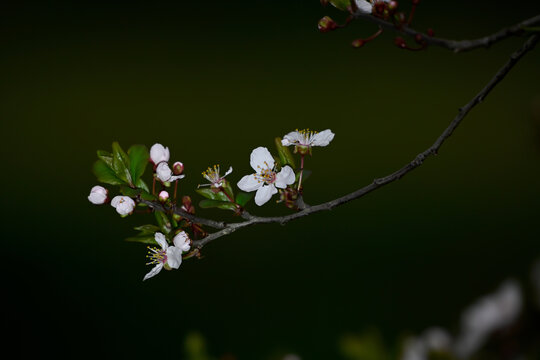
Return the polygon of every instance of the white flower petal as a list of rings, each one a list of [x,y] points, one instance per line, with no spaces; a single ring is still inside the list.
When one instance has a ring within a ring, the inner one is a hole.
[[[156,232],[155,235],[155,240],[162,248],[164,250],[168,248],[168,244],[164,235],[165,234],[159,233],[161,232]]]
[[[156,174],[159,180],[163,182],[169,182],[172,176],[172,171],[169,166],[166,162],[160,162],[156,169]]]
[[[292,131],[284,136],[282,141],[282,145],[285,146],[293,145],[302,143],[304,139],[304,136],[298,131]]]
[[[158,164],[162,162],[168,162],[170,157],[170,154],[169,149],[158,143],[156,143],[151,147],[150,152],[150,156],[151,160],[154,164]]]
[[[269,185],[265,185],[259,188],[256,193],[255,198],[255,203],[259,206],[261,206],[265,204],[272,196],[274,194],[278,191],[277,190],[273,184]]]
[[[178,269],[182,261],[182,250],[179,248],[175,246],[170,246],[172,247],[167,248],[166,255],[167,253],[167,262],[168,266],[174,269]]]
[[[153,268],[144,276],[143,281],[155,276],[156,275],[160,272],[164,265],[161,263],[159,263]]]
[[[116,196],[112,199],[111,203],[111,206],[116,208],[118,205],[118,204],[123,197],[124,196]]]
[[[261,173],[261,169],[273,169],[274,165],[274,160],[268,149],[265,147],[258,147],[251,152],[250,159],[250,165],[257,173]]]
[[[233,169],[231,165],[229,168],[223,176],[224,177],[230,174],[231,172],[232,174]]]
[[[327,146],[333,139],[335,135],[330,129],[328,129],[313,135],[311,143],[312,146]]]
[[[107,201],[108,190],[103,187],[98,185],[93,187],[88,197],[88,200],[92,203],[98,205],[103,204]]]
[[[168,181],[171,182],[181,179],[185,177],[185,175],[179,175],[177,176],[171,176]]]
[[[188,234],[184,231],[182,231],[176,235],[173,239],[173,242],[175,246],[183,250],[184,251],[189,251],[190,247],[189,242],[190,244],[190,240]]]
[[[263,184],[263,183],[258,180],[257,179],[256,174],[252,174],[250,175],[245,175],[237,184],[238,188],[239,188],[243,191],[247,192],[251,192],[256,190],[260,188]]]
[[[356,5],[359,11],[359,12],[363,13],[370,14],[372,13],[372,9],[373,7],[371,3],[365,0],[355,0]]]
[[[293,184],[295,182],[296,178],[295,174],[291,167],[289,166],[284,166],[280,172],[276,174],[276,179],[274,183],[276,187],[281,188],[286,188],[288,184],[289,185]]]

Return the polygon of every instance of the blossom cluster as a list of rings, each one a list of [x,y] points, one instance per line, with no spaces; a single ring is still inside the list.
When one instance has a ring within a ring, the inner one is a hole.
[[[110,199],[109,190],[100,185],[93,186],[87,199],[92,203],[98,205],[109,203],[123,217],[133,214],[138,207],[140,212],[154,214],[157,225],[143,225],[135,228],[139,234],[126,240],[160,246],[148,246],[148,265],[155,265],[142,279],[146,280],[156,275],[163,269],[169,270],[179,268],[183,258],[199,256],[198,248],[192,249],[193,239],[204,238],[207,234],[201,225],[189,220],[187,215],[182,216],[173,210],[177,207],[177,202],[181,201],[180,209],[189,214],[195,214],[195,209],[190,196],[183,196],[180,201],[178,194],[178,181],[185,177],[183,162],[177,161],[170,166],[170,149],[159,143],[154,144],[149,151],[143,145],[134,145],[125,153],[116,141],[111,152],[98,150],[98,159],[93,169],[99,181],[112,185],[119,185],[119,194]],[[235,184],[240,191],[236,194],[227,178],[234,170],[231,165],[222,176],[219,164],[215,165],[202,172],[202,176],[208,183],[200,184],[195,191],[206,199],[200,201],[199,208],[216,208],[233,211],[237,214],[241,214],[252,196],[256,205],[261,206],[265,204],[276,194],[281,194],[277,202],[282,202],[291,209],[298,209],[296,202],[303,192],[304,168],[304,157],[312,154],[312,148],[316,146],[323,147],[329,145],[335,134],[329,129],[319,132],[307,130],[289,132],[281,138],[275,138],[278,156],[274,157],[267,147],[260,146],[251,151],[249,163],[254,172],[244,176]],[[152,187],[147,186],[142,178],[148,163],[152,164]],[[294,153],[300,155],[301,165],[297,167],[292,154],[288,147],[294,147]],[[172,196],[169,192],[171,187],[174,188]],[[156,210],[156,204],[160,204],[160,210]]]

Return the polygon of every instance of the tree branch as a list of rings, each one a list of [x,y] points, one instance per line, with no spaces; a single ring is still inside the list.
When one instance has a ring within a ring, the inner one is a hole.
[[[398,170],[384,177],[375,179],[372,183],[346,195],[330,201],[314,206],[308,206],[295,213],[283,216],[269,217],[261,217],[252,215],[246,211],[241,214],[245,221],[233,223],[226,223],[197,217],[178,208],[168,209],[158,202],[141,201],[158,211],[174,212],[196,223],[207,225],[220,230],[210,234],[204,238],[193,242],[193,247],[199,249],[216,239],[234,232],[239,229],[256,224],[271,223],[278,223],[283,225],[293,220],[304,217],[317,212],[334,209],[333,208],[359,198],[383,186],[400,179],[408,173],[423,164],[424,160],[432,155],[436,155],[443,144],[451,135],[472,108],[479,104],[508,73],[525,54],[533,49],[540,39],[540,35],[534,34],[520,48],[511,55],[509,60],[501,67],[484,88],[473,97],[467,104],[460,108],[458,113],[449,125],[430,147],[418,155],[410,162]]]
[[[424,33],[419,32],[407,26],[399,27],[390,22],[374,16],[370,14],[366,14],[359,12],[352,15],[354,19],[360,19],[367,20],[382,27],[414,38],[419,37],[429,45],[439,46],[457,52],[464,52],[479,48],[488,48],[493,44],[508,37],[520,35],[524,32],[523,28],[540,24],[540,14],[509,27],[504,28],[495,33],[481,38],[470,40],[463,40],[459,41],[440,38],[432,37]]]

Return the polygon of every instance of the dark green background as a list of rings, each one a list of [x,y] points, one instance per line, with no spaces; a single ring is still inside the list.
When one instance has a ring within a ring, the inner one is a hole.
[[[186,261],[178,271],[165,272],[145,283],[145,246],[122,241],[133,233],[132,227],[152,220],[142,215],[121,219],[110,206],[94,207],[86,198],[95,181],[90,169],[97,149],[108,149],[115,139],[123,145],[163,143],[171,148],[172,159],[185,162],[187,175],[180,188],[197,200],[201,199],[192,190],[203,181],[199,173],[214,162],[235,169],[230,178],[234,183],[249,172],[249,152],[257,146],[272,146],[274,138],[296,128],[332,129],[337,135],[329,147],[316,150],[305,166],[315,172],[305,185],[305,200],[312,205],[343,195],[401,167],[433,142],[455,115],[485,84],[523,40],[513,38],[492,47],[458,55],[437,47],[414,53],[397,49],[389,32],[359,51],[348,46],[355,37],[367,37],[377,28],[362,22],[341,31],[322,35],[316,29],[317,20],[327,14],[342,22],[344,15],[315,1],[269,1],[120,2],[109,4],[92,2],[1,5],[0,109],[3,162],[2,177],[4,276],[2,317],[9,334],[4,340],[23,357],[57,357],[182,358],[184,336],[194,330],[203,334],[213,355],[234,354],[239,359],[264,359],[281,352],[296,352],[305,359],[338,358],[340,336],[378,328],[387,346],[393,350],[403,334],[438,324],[455,331],[462,309],[509,277],[518,278],[527,289],[529,268],[539,253],[538,235],[540,156],[540,119],[533,116],[533,107],[540,102],[540,50],[527,55],[482,104],[473,110],[437,156],[406,177],[355,202],[281,226],[273,225],[248,228],[206,246],[203,261]],[[461,39],[485,35],[538,13],[540,6],[531,2],[498,9],[491,1],[423,1],[414,24],[420,31],[432,26],[440,37]],[[251,213],[282,214],[288,211],[272,203],[258,210],[253,203]],[[200,212],[209,217],[225,216],[221,211]]]

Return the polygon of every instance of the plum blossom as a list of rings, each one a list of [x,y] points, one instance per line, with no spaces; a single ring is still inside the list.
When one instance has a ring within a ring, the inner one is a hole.
[[[105,188],[101,186],[97,185],[92,188],[90,193],[88,197],[88,200],[92,203],[97,205],[104,204],[107,200],[108,194],[108,190]]]
[[[146,265],[156,265],[144,276],[143,281],[148,279],[158,274],[164,267],[168,270],[173,269],[178,269],[182,261],[182,253],[189,250],[189,238],[183,230],[173,239],[174,246],[169,246],[165,237],[165,235],[159,232],[155,233],[155,241],[161,246],[161,250],[157,247],[148,247],[149,251],[147,257],[150,261]]]
[[[164,146],[158,143],[156,143],[151,147],[150,152],[150,158],[152,162],[156,165],[157,165],[163,162],[168,162],[170,158],[170,153],[168,147],[164,147]]]
[[[309,148],[313,146],[327,146],[333,139],[335,135],[329,128],[321,132],[314,131],[310,131],[308,128],[304,130],[299,130],[293,131],[285,135],[282,140],[282,146],[288,146],[293,145],[301,147]]]
[[[173,175],[173,173],[168,164],[168,163],[164,162],[160,162],[157,167],[156,170],[156,175],[159,180],[163,182],[170,182],[181,179],[185,177],[185,175]]]
[[[274,168],[275,162],[272,156],[266,147],[258,147],[252,151],[250,158],[250,165],[257,173],[244,176],[236,185],[242,190],[248,192],[257,191],[255,197],[255,202],[259,207],[266,203],[272,196],[278,192],[277,188],[284,188],[294,183],[296,177],[294,172],[290,166],[284,166],[279,173],[276,173]]]
[[[374,4],[377,2],[385,2],[387,3],[391,1],[389,0],[354,0],[359,12],[367,14],[371,14],[373,9]]]
[[[136,205],[134,200],[127,196],[116,196],[112,199],[111,203],[111,207],[112,205],[120,215],[125,216],[126,216],[132,213]]]
[[[219,188],[223,186],[224,178],[231,173],[232,173],[233,169],[231,166],[222,177],[220,174],[220,165],[218,164],[219,165],[214,165],[212,169],[210,166],[207,170],[202,173],[203,177],[211,183],[209,184],[202,184],[198,186],[210,186],[214,188]]]

